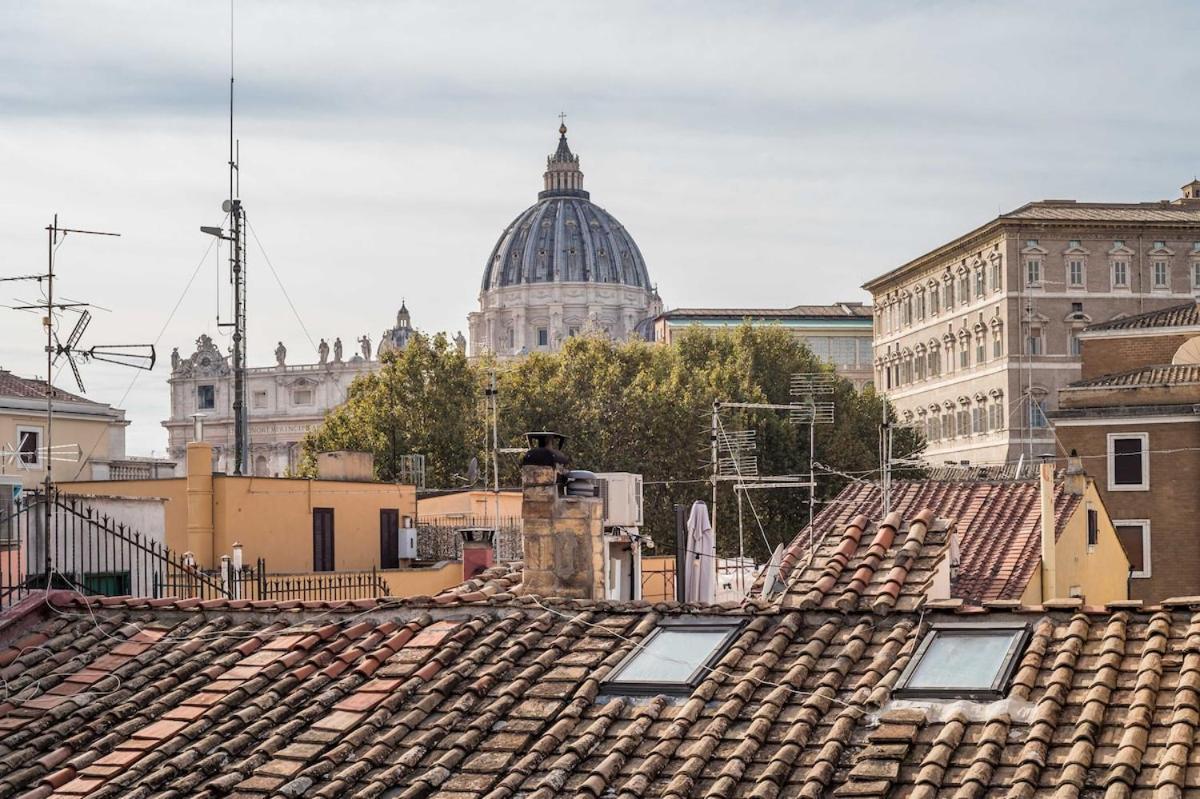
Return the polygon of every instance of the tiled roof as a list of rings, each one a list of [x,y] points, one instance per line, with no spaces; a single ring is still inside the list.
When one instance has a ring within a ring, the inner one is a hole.
[[[1040,490],[1037,480],[971,481],[910,480],[893,482],[890,509],[901,518],[909,518],[928,510],[932,517],[949,520],[958,538],[959,561],[953,573],[951,595],[972,604],[993,600],[1020,598],[1040,559]],[[788,593],[797,603],[810,593],[832,553],[830,547],[841,548],[849,528],[864,520],[863,537],[857,546],[848,550],[853,556],[846,569],[858,569],[869,559],[868,537],[871,521],[882,519],[882,494],[878,484],[852,483],[818,515],[813,528],[819,541],[817,569],[809,568],[793,575],[788,568]],[[1056,483],[1055,497],[1057,535],[1078,506],[1081,497],[1064,492],[1062,481]],[[902,535],[884,539],[880,566],[873,570],[884,580],[882,568],[893,563],[908,540]],[[799,533],[785,555],[785,565],[805,562],[808,550],[808,530]],[[926,563],[937,556],[929,549],[938,539],[935,535],[921,552]],[[918,588],[928,575],[921,568],[913,573]]]
[[[1172,205],[1166,202],[1156,203],[1081,203],[1070,201],[1042,201],[1030,203],[1016,210],[1003,215],[1001,219],[1062,221],[1139,222],[1200,223],[1200,207],[1193,205]]]
[[[1113,387],[1134,387],[1179,385],[1200,383],[1200,364],[1179,364],[1171,365],[1147,366],[1119,373],[1104,375],[1094,378],[1071,383],[1070,388]]]
[[[1109,331],[1191,326],[1200,325],[1200,303],[1190,301],[1183,304],[1110,321],[1093,324],[1086,327],[1084,331]]]
[[[526,599],[438,606],[419,599],[324,604],[110,599],[84,608],[75,595],[59,596],[5,628],[0,660],[5,689],[0,715],[0,796],[177,799],[275,797],[439,799],[661,798],[985,797],[1178,797],[1197,783],[1200,688],[1200,597],[1157,610],[1079,608],[1078,599],[1047,608],[979,611],[929,607],[919,614],[776,610],[761,604],[734,611],[704,610],[743,622],[730,647],[689,696],[677,699],[606,695],[601,680],[666,616],[682,612],[680,606]],[[893,701],[891,691],[931,623],[1025,621],[1032,632],[1002,703],[940,702],[924,708]]]
[[[0,397],[46,400],[46,382],[42,380],[23,378],[0,368]],[[80,396],[75,395],[56,387],[54,387],[54,399],[98,405],[99,404]]]
[[[860,304],[839,304],[829,305],[802,305],[789,308],[680,308],[664,312],[662,316],[669,319],[681,319],[701,317],[728,317],[732,318],[761,317],[850,318],[873,319],[873,307]]]

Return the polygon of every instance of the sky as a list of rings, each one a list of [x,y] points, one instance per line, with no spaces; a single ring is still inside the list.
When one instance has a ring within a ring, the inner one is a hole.
[[[535,200],[563,112],[593,200],[615,215],[635,237],[667,307],[774,307],[868,299],[861,283],[1030,200],[1144,201],[1171,198],[1200,170],[1197,42],[1200,4],[1113,2],[411,2],[234,0],[234,60],[242,197],[253,232],[248,259],[250,364],[269,364],[281,339],[294,363],[316,358],[308,339],[379,337],[404,299],[419,329],[465,333],[487,256],[506,224]],[[45,270],[47,223],[121,233],[120,238],[68,237],[57,252],[57,294],[97,305],[84,344],[157,343],[161,363],[149,374],[93,363],[82,367],[88,397],[127,410],[129,454],[164,454],[169,352],[189,354],[201,332],[228,346],[216,314],[228,317],[229,291],[218,253],[198,226],[220,224],[227,189],[230,5],[221,1],[0,2],[0,276]],[[45,369],[39,318],[0,307],[0,367],[30,377]],[[37,299],[37,284],[0,283],[0,305]]]

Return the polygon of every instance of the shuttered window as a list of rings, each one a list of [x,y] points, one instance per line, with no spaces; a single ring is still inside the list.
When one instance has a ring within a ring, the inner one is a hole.
[[[313,508],[313,571],[333,571],[335,562],[334,547],[334,510],[330,508]]]

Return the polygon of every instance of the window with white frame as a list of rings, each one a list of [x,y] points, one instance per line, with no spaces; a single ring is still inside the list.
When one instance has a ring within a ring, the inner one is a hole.
[[[1115,289],[1129,288],[1129,266],[1128,261],[1122,260],[1114,260],[1111,265],[1112,269],[1112,287]]]
[[[548,328],[542,327],[536,328],[536,339],[538,347],[546,347],[549,343],[549,333]]]
[[[926,307],[925,294],[923,290],[919,290],[916,294],[916,307],[917,319],[920,321],[924,321],[926,314]]]
[[[975,289],[976,297],[980,298],[984,296],[986,291],[986,273],[983,267],[981,266],[975,268]]]
[[[1192,263],[1192,283],[1193,289],[1200,290],[1200,261]]]
[[[1118,538],[1130,563],[1130,578],[1148,578],[1152,576],[1151,567],[1151,522],[1147,519],[1112,520]]]
[[[956,436],[955,423],[955,415],[951,412],[947,411],[942,418],[942,439],[950,439]]]
[[[969,409],[961,406],[957,413],[957,425],[960,435],[966,436],[970,434],[971,430],[971,421]]]
[[[607,693],[635,695],[688,695],[710,671],[729,646],[740,627],[737,621],[693,618],[665,620],[619,663],[604,681],[602,688]]]
[[[1069,354],[1073,356],[1081,356],[1081,340],[1079,336],[1080,328],[1072,328],[1069,332]]]
[[[961,304],[965,305],[970,302],[970,278],[968,272],[964,271],[960,274],[959,281],[959,299]]]
[[[16,430],[17,442],[17,455],[18,465],[22,468],[31,469],[38,468],[41,462],[40,453],[40,448],[42,437],[42,427],[18,426]]]
[[[929,291],[929,309],[930,315],[936,316],[939,312],[939,293],[935,284]]]
[[[312,388],[306,387],[298,387],[292,390],[292,399],[293,405],[300,406],[308,406],[314,404],[314,392]]]
[[[1026,262],[1026,287],[1040,287],[1042,282],[1041,268],[1042,264],[1040,259],[1028,259]]]
[[[1083,288],[1085,282],[1084,263],[1082,259],[1072,259],[1068,261],[1068,285],[1073,288]]]
[[[947,279],[943,287],[944,301],[943,305],[948,310],[952,310],[955,303],[954,285],[952,279]]]
[[[993,292],[998,292],[1002,290],[1003,278],[1002,267],[1002,263],[1001,259],[997,258],[992,261],[992,288]]]
[[[959,351],[959,367],[965,369],[970,366],[969,359],[970,355],[968,339],[963,338],[960,344]]]
[[[972,419],[972,432],[978,434],[986,432],[985,415],[985,410],[983,406],[977,405],[971,409]]]
[[[210,384],[202,384],[197,386],[197,408],[200,410],[210,410],[215,408],[215,386]]]
[[[998,326],[993,328],[993,357],[998,358],[1003,356],[1003,339],[1002,328]]]
[[[1045,411],[1045,399],[1042,397],[1032,397],[1030,404],[1030,427],[1034,429],[1043,429],[1048,426],[1048,422]]]
[[[987,359],[986,346],[984,335],[981,333],[976,335],[976,363],[980,365],[985,363]]]
[[[1157,290],[1165,290],[1169,288],[1169,274],[1167,262],[1164,260],[1155,260],[1152,265],[1153,283],[1153,288]]]
[[[930,377],[935,377],[939,375],[940,371],[940,357],[938,351],[935,349],[931,349],[928,353],[927,357],[928,371]]]
[[[1004,413],[1002,400],[996,399],[989,407],[989,426],[991,430],[999,431],[1003,429]]]
[[[1112,491],[1143,491],[1149,489],[1148,433],[1109,433],[1107,437],[1108,489]]]

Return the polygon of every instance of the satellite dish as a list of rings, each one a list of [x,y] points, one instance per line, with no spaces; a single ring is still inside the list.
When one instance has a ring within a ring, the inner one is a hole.
[[[1200,364],[1200,335],[1189,339],[1180,346],[1172,358],[1172,365],[1195,364]]]
[[[233,205],[230,200],[226,199],[222,203],[221,207],[223,212],[228,213],[233,210]]]
[[[765,598],[770,598],[785,587],[780,577],[780,568],[784,549],[783,544],[779,544],[774,551],[766,567],[761,595]]]
[[[473,485],[477,483],[479,479],[479,463],[477,457],[472,457],[469,463],[467,471],[467,481],[469,485]]]

